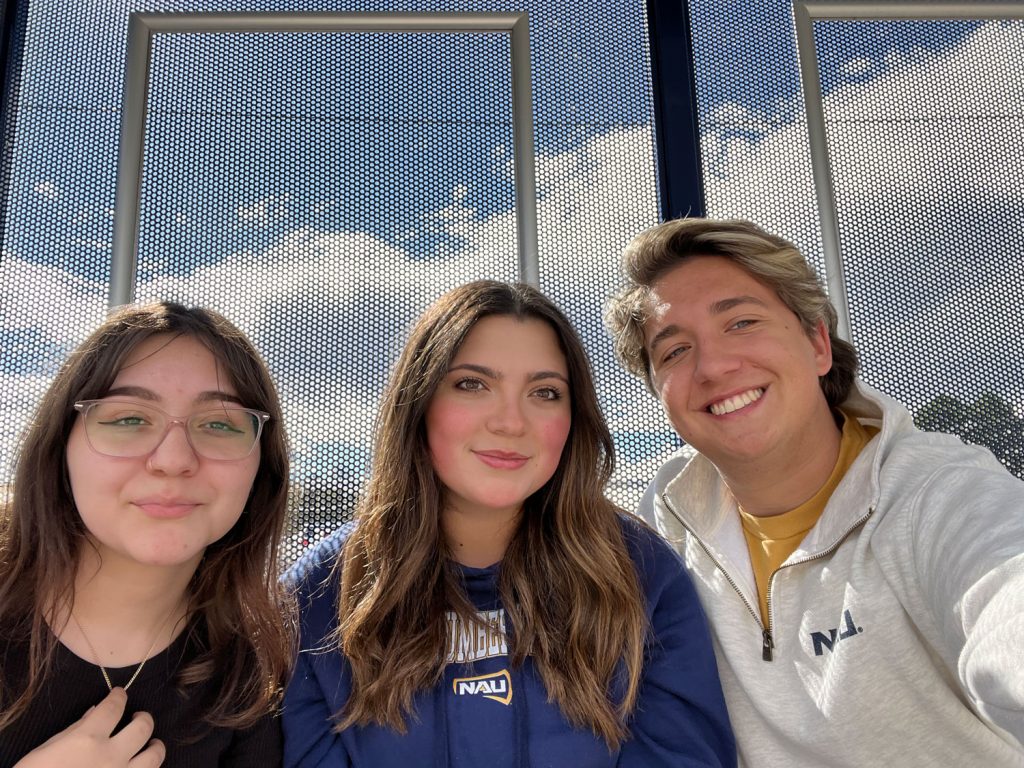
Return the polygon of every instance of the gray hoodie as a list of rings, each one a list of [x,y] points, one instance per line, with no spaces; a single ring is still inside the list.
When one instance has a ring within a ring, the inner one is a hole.
[[[865,424],[881,428],[838,485],[816,525],[769,581],[769,626],[762,626],[756,588],[735,502],[712,463],[701,456],[672,458],[661,467],[637,512],[660,530],[683,556],[709,618],[720,672],[743,766],[1024,766],[1024,483],[1012,476],[987,450],[963,444],[955,437],[916,430],[908,412],[892,399],[859,383],[842,409]]]

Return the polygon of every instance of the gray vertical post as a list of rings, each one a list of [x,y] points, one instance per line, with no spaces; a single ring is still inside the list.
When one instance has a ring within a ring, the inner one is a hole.
[[[821,231],[828,293],[838,315],[838,336],[851,341],[851,331],[848,300],[839,235],[839,228],[824,118],[820,79],[818,69],[812,21],[805,4],[799,1],[794,3],[794,16],[806,114],[813,178]]]
[[[520,280],[535,286],[539,286],[539,261],[536,200],[536,189],[533,130],[533,109],[532,102],[528,18],[526,14],[522,14],[511,29],[511,50],[513,114],[517,231]]]
[[[129,17],[117,176],[110,287],[108,297],[108,309],[133,302],[136,278],[139,214],[139,198],[141,187],[147,86],[150,48],[150,30],[137,13],[132,13]]]

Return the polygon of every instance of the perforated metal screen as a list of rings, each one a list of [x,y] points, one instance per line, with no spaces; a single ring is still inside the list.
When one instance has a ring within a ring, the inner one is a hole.
[[[970,441],[988,445],[1014,473],[1024,477],[1024,422],[1019,418],[1024,401],[1024,341],[1019,330],[1019,309],[1024,301],[1024,71],[1024,21],[945,21],[816,22],[816,36],[823,41],[859,40],[853,65],[836,66],[850,56],[834,55],[827,44],[818,48],[823,81],[837,83],[833,96],[825,102],[825,122],[832,165],[854,340],[864,357],[865,378],[907,403],[925,427],[957,432]],[[874,98],[868,103],[846,92],[870,72],[880,79]],[[907,42],[946,38],[961,42],[932,54]],[[894,47],[907,54],[888,55]]]
[[[269,361],[283,398],[293,457],[294,518],[283,555],[290,560],[313,539],[348,516],[369,462],[370,430],[378,396],[411,321],[442,291],[475,277],[514,279],[517,273],[509,39],[504,33],[248,33],[154,34],[147,91],[147,127],[139,208],[137,299],[169,298],[220,309],[249,333]],[[116,164],[128,14],[132,11],[278,11],[529,12],[541,287],[566,309],[588,343],[621,455],[611,496],[631,508],[673,439],[652,399],[619,371],[600,323],[601,303],[617,283],[618,256],[628,239],[657,220],[657,207],[645,3],[636,0],[608,5],[538,2],[218,3],[30,4],[4,237],[3,298],[2,467],[8,472],[17,434],[62,357],[103,317],[109,280]]]
[[[691,0],[690,6],[701,147],[707,215],[715,217],[738,217],[750,219],[796,242],[822,272],[821,241],[810,160],[790,2],[783,0],[742,0],[730,4],[727,14],[715,0]]]
[[[1024,23],[1019,20],[869,20],[814,21],[814,38],[853,340],[861,352],[863,378],[910,406],[921,427],[957,433],[967,441],[987,445],[1016,475],[1024,477],[1024,343],[1017,328],[1016,311],[1024,301],[1024,106]],[[708,215],[748,217],[797,242],[825,274],[790,3],[742,3],[723,16],[717,3],[692,2]]]

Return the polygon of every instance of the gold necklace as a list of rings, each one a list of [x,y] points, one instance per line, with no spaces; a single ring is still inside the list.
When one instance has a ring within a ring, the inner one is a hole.
[[[175,605],[159,627],[152,643],[129,680],[123,687],[126,692],[142,671],[143,667],[162,635],[162,631],[173,614],[176,607]],[[96,664],[99,668],[109,692],[113,687],[111,680],[107,671],[100,661],[100,656],[86,634],[83,627],[71,611],[70,618],[75,624],[90,651],[96,660]]]

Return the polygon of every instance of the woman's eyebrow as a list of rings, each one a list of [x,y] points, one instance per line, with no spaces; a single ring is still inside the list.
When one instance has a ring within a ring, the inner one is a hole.
[[[530,375],[528,380],[531,382],[539,380],[552,378],[557,379],[563,382],[567,385],[569,384],[567,377],[558,371],[549,371],[545,370],[536,372]]]
[[[126,385],[110,389],[104,397],[116,397],[120,396],[133,397],[152,402],[159,402],[162,398],[153,391],[143,387],[132,385]],[[197,403],[205,403],[222,401],[243,404],[239,397],[219,390],[201,392],[193,401]]]
[[[449,367],[449,373],[459,370],[468,370],[485,376],[494,379],[498,379],[502,378],[502,374],[495,370],[485,366],[469,363],[463,363]]]
[[[223,391],[217,390],[215,391],[205,391],[199,394],[194,400],[194,402],[201,403],[219,401],[225,401],[235,403],[240,405],[243,404],[241,400],[237,395],[233,395]]]
[[[118,396],[128,396],[150,401],[156,401],[160,399],[156,393],[151,390],[137,386],[126,385],[112,388],[106,392],[105,397]]]

